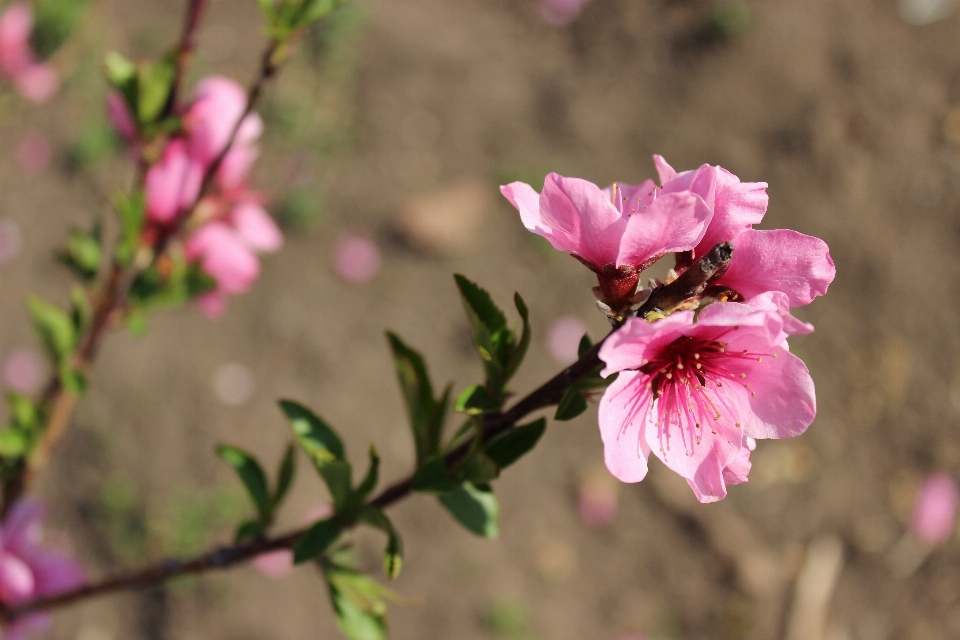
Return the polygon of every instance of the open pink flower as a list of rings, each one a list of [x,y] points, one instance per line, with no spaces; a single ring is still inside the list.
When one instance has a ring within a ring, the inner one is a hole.
[[[41,547],[42,529],[47,511],[41,503],[23,499],[14,506],[0,530],[0,601],[9,606],[17,606],[39,597],[50,597],[82,585],[85,581],[84,571],[74,560],[64,553]],[[5,628],[3,637],[7,640],[25,640],[31,637],[34,631],[44,629],[48,623],[48,616],[41,614],[21,619]]]
[[[609,189],[603,190],[586,180],[564,177],[551,172],[546,178],[540,195],[526,183],[517,182],[501,187],[501,192],[518,210],[527,229],[546,238],[556,249],[570,253],[597,274],[602,301],[616,311],[625,308],[636,291],[641,271],[669,252],[689,251],[701,240],[711,216],[710,210],[701,194],[689,188],[672,190],[658,189],[650,179],[637,186],[615,184]],[[707,164],[694,180],[702,192],[713,194],[713,172]]]
[[[727,485],[745,482],[750,468],[748,438],[783,438],[801,434],[815,418],[816,406],[813,383],[803,362],[786,349],[785,316],[773,308],[772,295],[754,306],[736,303],[717,303],[704,308],[695,324],[693,312],[680,311],[652,324],[633,317],[604,343],[599,356],[607,364],[601,375],[620,374],[606,391],[599,406],[599,421],[607,468],[623,482],[639,482],[647,474],[647,457],[651,451],[686,480],[702,503],[724,498]]]
[[[147,172],[145,182],[147,219],[157,224],[169,224],[174,222],[180,213],[192,206],[198,197],[203,179],[204,168],[196,159],[189,154],[187,145],[182,139],[175,139],[168,143],[158,162],[151,166]]]
[[[835,267],[826,244],[822,240],[787,229],[755,230],[751,227],[761,221],[768,206],[767,183],[742,183],[737,176],[720,167],[711,167],[715,174],[713,194],[705,188],[706,181],[696,179],[703,168],[678,174],[661,156],[653,156],[665,193],[668,185],[688,184],[691,191],[703,197],[714,213],[709,226],[695,249],[680,259],[678,268],[685,267],[721,242],[731,242],[734,247],[733,259],[727,271],[712,284],[733,289],[746,300],[766,291],[783,291],[787,296],[791,306],[801,306],[810,303],[815,297],[825,294],[835,275]]]
[[[9,5],[0,16],[0,70],[12,80],[18,91],[26,98],[34,102],[41,103],[50,99],[56,92],[59,86],[59,78],[55,70],[49,65],[37,61],[29,42],[33,24],[33,13],[28,3],[18,1]]]

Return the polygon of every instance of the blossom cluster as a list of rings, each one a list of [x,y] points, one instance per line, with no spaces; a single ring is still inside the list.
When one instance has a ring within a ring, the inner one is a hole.
[[[33,13],[29,3],[17,1],[8,5],[0,15],[0,72],[11,81],[19,93],[26,98],[37,103],[47,102],[56,92],[60,83],[58,74],[49,64],[38,61],[30,43],[33,26]]]
[[[729,485],[746,482],[750,466],[750,453],[758,439],[792,437],[805,431],[816,415],[814,384],[804,363],[787,349],[787,336],[811,332],[813,328],[790,315],[790,308],[805,305],[826,292],[836,272],[824,241],[787,229],[757,230],[768,206],[766,183],[745,183],[723,168],[707,165],[678,174],[662,157],[654,156],[661,184],[648,180],[638,185],[614,184],[604,190],[583,179],[549,174],[540,193],[525,183],[511,183],[500,190],[517,209],[526,228],[548,240],[554,248],[570,254],[598,275],[597,303],[620,328],[606,340],[599,353],[604,377],[619,374],[600,400],[599,421],[607,468],[624,483],[643,480],[651,452],[686,480],[701,502],[723,499]],[[671,252],[677,260],[668,280],[676,279],[719,245],[733,248],[729,266],[715,275],[704,292],[665,312],[635,318],[634,306],[646,300],[660,284],[643,288],[640,273]]]
[[[227,296],[246,292],[260,275],[259,253],[276,251],[282,246],[283,238],[279,228],[263,207],[264,196],[247,185],[248,174],[259,152],[257,142],[264,124],[257,113],[245,114],[247,101],[244,89],[228,77],[212,76],[200,81],[194,99],[181,115],[182,131],[166,141],[157,161],[148,168],[145,179],[146,225],[145,233],[149,239],[175,228],[186,221],[190,231],[184,244],[187,259],[198,262],[202,270],[216,282],[216,288],[196,298],[198,306],[208,317],[218,317],[224,313]],[[133,146],[141,144],[137,125],[122,97],[115,93],[108,100],[107,113],[118,132]],[[208,185],[204,185],[205,175],[212,170]]]

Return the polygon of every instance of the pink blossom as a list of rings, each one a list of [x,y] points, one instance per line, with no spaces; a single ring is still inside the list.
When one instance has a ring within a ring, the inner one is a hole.
[[[928,475],[923,482],[914,507],[911,522],[911,529],[916,538],[927,544],[939,544],[949,539],[956,525],[958,501],[960,501],[960,492],[954,479],[946,473],[939,472]]]
[[[275,551],[264,553],[254,558],[252,562],[253,567],[259,572],[267,577],[275,579],[285,576],[294,568],[294,556],[292,551],[288,549],[280,549]]]
[[[218,291],[229,294],[238,294],[247,291],[259,275],[260,267],[259,262],[253,250],[236,230],[222,221],[214,221],[204,225],[187,239],[185,243],[186,256],[190,260],[199,260],[202,270],[216,281]]]
[[[564,26],[573,22],[578,18],[582,10],[590,0],[540,0],[540,8],[543,19],[549,24],[556,26]]]
[[[378,272],[380,267],[380,255],[376,244],[368,238],[358,235],[346,234],[339,239],[334,250],[334,270],[340,278],[351,284],[363,284],[372,280]]]
[[[247,245],[252,249],[259,252],[276,252],[283,246],[283,236],[275,221],[258,203],[251,201],[243,201],[232,209],[228,217],[232,225]]]
[[[38,355],[30,349],[19,348],[12,351],[3,362],[2,369],[3,382],[11,389],[22,394],[30,394],[37,390],[41,382],[43,365]]]
[[[227,144],[235,126],[246,108],[247,97],[243,88],[233,80],[220,76],[210,76],[198,83],[195,100],[183,115],[184,128],[189,144],[191,156],[206,166],[212,163],[219,155]],[[262,131],[263,122],[255,112],[244,117],[233,143],[218,171],[218,178],[226,189],[235,187],[244,180],[258,153],[255,143]]]
[[[158,162],[151,166],[146,175],[145,183],[146,199],[146,211],[148,220],[160,224],[172,224],[180,213],[192,207],[199,195],[204,173],[203,166],[194,158],[189,155],[187,145],[182,139],[173,139],[165,148]]]
[[[731,242],[734,247],[733,261],[727,271],[712,284],[732,289],[746,300],[766,291],[781,291],[787,295],[791,306],[801,306],[810,303],[815,297],[825,294],[835,275],[835,267],[826,244],[822,240],[787,229],[754,230],[752,225],[760,223],[768,206],[767,183],[742,183],[737,176],[720,167],[710,167],[715,173],[713,194],[706,188],[707,182],[697,179],[703,168],[678,174],[661,156],[653,156],[665,194],[669,185],[688,186],[691,191],[703,197],[712,210],[713,215],[705,234],[693,251],[680,257],[677,268],[683,268],[721,242]]]
[[[23,499],[14,506],[0,530],[0,601],[9,606],[17,606],[39,597],[50,597],[82,585],[85,581],[83,569],[65,553],[41,547],[42,529],[46,514],[45,507],[39,502]],[[41,614],[21,619],[4,629],[4,639],[9,640],[25,640],[31,637],[33,632],[44,629],[48,623],[48,616]]]
[[[49,65],[37,61],[29,41],[33,25],[33,13],[28,3],[18,1],[9,5],[0,16],[0,70],[11,79],[19,92],[26,98],[34,102],[41,103],[50,99],[56,92],[59,86],[59,78],[55,70]]]
[[[803,432],[815,418],[816,406],[813,382],[803,362],[786,349],[785,316],[773,309],[735,303],[715,303],[702,310],[695,324],[693,312],[680,311],[654,323],[632,317],[604,343],[599,356],[607,364],[601,375],[620,374],[606,391],[599,406],[599,422],[608,470],[623,482],[637,482],[645,478],[650,451],[688,481],[701,503],[723,499],[727,485],[745,482],[750,468],[748,439],[793,437]],[[773,303],[771,294],[759,306]]]
[[[700,242],[712,214],[702,194],[713,195],[714,171],[705,164],[681,189],[666,185],[659,190],[650,179],[639,185],[614,185],[605,191],[585,180],[565,177],[552,173],[547,176],[540,195],[526,183],[517,182],[501,187],[501,192],[518,209],[526,229],[544,237],[558,250],[568,252],[597,274],[602,300],[616,311],[625,308],[636,291],[641,271],[669,252],[689,251]]]

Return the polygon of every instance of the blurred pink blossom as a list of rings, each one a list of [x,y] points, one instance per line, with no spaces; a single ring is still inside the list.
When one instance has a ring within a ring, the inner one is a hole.
[[[339,277],[350,284],[363,284],[370,281],[379,271],[381,261],[379,251],[376,244],[371,240],[360,235],[344,234],[338,241],[334,250],[334,270]]]
[[[590,0],[540,0],[540,8],[543,19],[549,24],[556,26],[564,26],[573,22],[578,18],[583,8],[588,4]]]
[[[0,265],[12,261],[19,253],[22,246],[22,237],[18,225],[13,221],[5,218],[0,220]]]
[[[113,91],[108,96],[105,109],[106,115],[109,121],[113,126],[119,135],[129,144],[136,142],[138,134],[138,127],[136,121],[131,113],[125,100],[119,92]]]
[[[549,353],[558,364],[569,364],[575,362],[578,358],[578,346],[587,329],[583,321],[576,317],[570,316],[562,316],[552,321],[547,330],[546,342]]]
[[[26,175],[31,175],[39,173],[47,169],[52,161],[54,152],[53,145],[49,137],[42,133],[34,132],[24,135],[17,146],[15,157],[18,168]]]
[[[17,606],[39,597],[50,597],[82,585],[85,581],[84,571],[70,556],[62,552],[41,547],[42,530],[47,511],[41,503],[31,500],[21,500],[13,508],[0,530],[0,601],[9,606]],[[45,629],[49,622],[47,614],[38,614],[16,621],[4,629],[4,640],[26,640],[32,637],[34,632]]]
[[[911,529],[916,538],[927,544],[939,544],[949,539],[956,525],[958,501],[960,497],[957,484],[952,477],[945,473],[939,472],[928,475],[922,483],[914,508],[911,521]]]
[[[145,180],[146,202],[146,213],[149,221],[163,225],[174,223],[181,213],[193,205],[199,194],[203,178],[204,168],[197,160],[189,155],[187,142],[176,138],[167,145],[158,161],[149,168]]]
[[[55,70],[48,64],[37,61],[29,41],[33,25],[33,14],[29,4],[20,0],[9,5],[0,16],[0,71],[10,79],[20,94],[29,100],[39,103],[49,100],[56,92],[59,86],[59,78]]]
[[[13,390],[24,395],[30,394],[37,390],[41,382],[43,365],[41,360],[31,349],[19,348],[12,351],[3,362],[2,373],[4,384]]]

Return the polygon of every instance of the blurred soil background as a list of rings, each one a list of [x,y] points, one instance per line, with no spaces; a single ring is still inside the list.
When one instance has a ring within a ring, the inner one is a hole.
[[[104,344],[76,424],[34,492],[52,503],[51,530],[69,542],[94,575],[225,541],[248,506],[232,473],[212,452],[221,441],[244,446],[275,465],[289,437],[274,399],[288,396],[308,404],[341,430],[356,462],[372,441],[381,450],[385,483],[409,473],[413,452],[384,336],[389,328],[426,354],[436,385],[455,380],[457,392],[481,377],[451,274],[459,271],[488,288],[505,309],[516,289],[530,305],[535,341],[513,387],[524,394],[561,368],[547,345],[548,328],[560,317],[599,338],[607,329],[589,291],[593,276],[572,258],[543,249],[495,189],[516,178],[540,185],[547,171],[630,184],[655,175],[650,155],[660,152],[679,170],[718,163],[748,181],[768,181],[771,205],[762,228],[788,227],[826,239],[838,267],[829,295],[796,313],[818,330],[792,342],[818,384],[819,418],[802,438],[759,443],[750,480],[718,505],[699,505],[684,484],[654,460],[647,482],[622,487],[605,480],[595,407],[572,423],[551,423],[539,447],[494,484],[503,508],[499,540],[474,539],[425,495],[391,509],[407,550],[390,615],[392,639],[627,639],[943,640],[960,637],[960,540],[926,552],[903,536],[920,477],[936,469],[960,476],[960,259],[960,14],[921,27],[904,22],[893,0],[770,0],[720,5],[706,0],[595,0],[567,28],[545,25],[533,0],[360,0],[310,36],[260,109],[268,125],[254,179],[288,232],[284,251],[265,259],[262,279],[216,323],[189,308],[152,316],[143,337],[118,331]],[[105,126],[100,60],[111,48],[133,57],[157,56],[177,40],[182,0],[92,1],[82,28],[53,61],[68,79],[54,103],[36,109],[7,91],[0,99],[0,217],[17,224],[24,244],[18,256],[0,266],[0,355],[35,344],[22,301],[30,291],[65,303],[71,279],[51,256],[67,230],[101,216],[111,226],[109,195],[132,181],[132,172]],[[339,637],[319,574],[307,567],[275,580],[246,567],[74,606],[57,616],[54,638],[85,640],[285,640]],[[207,16],[191,81],[213,72],[249,81],[261,48],[261,21],[253,0],[217,0]],[[343,234],[365,237],[379,246],[381,270],[366,284],[345,283],[331,266]],[[293,527],[327,495],[302,458],[299,478],[279,528]],[[584,490],[620,501],[613,524],[587,526],[577,508]],[[367,534],[357,536],[360,560],[376,574],[384,540]]]

